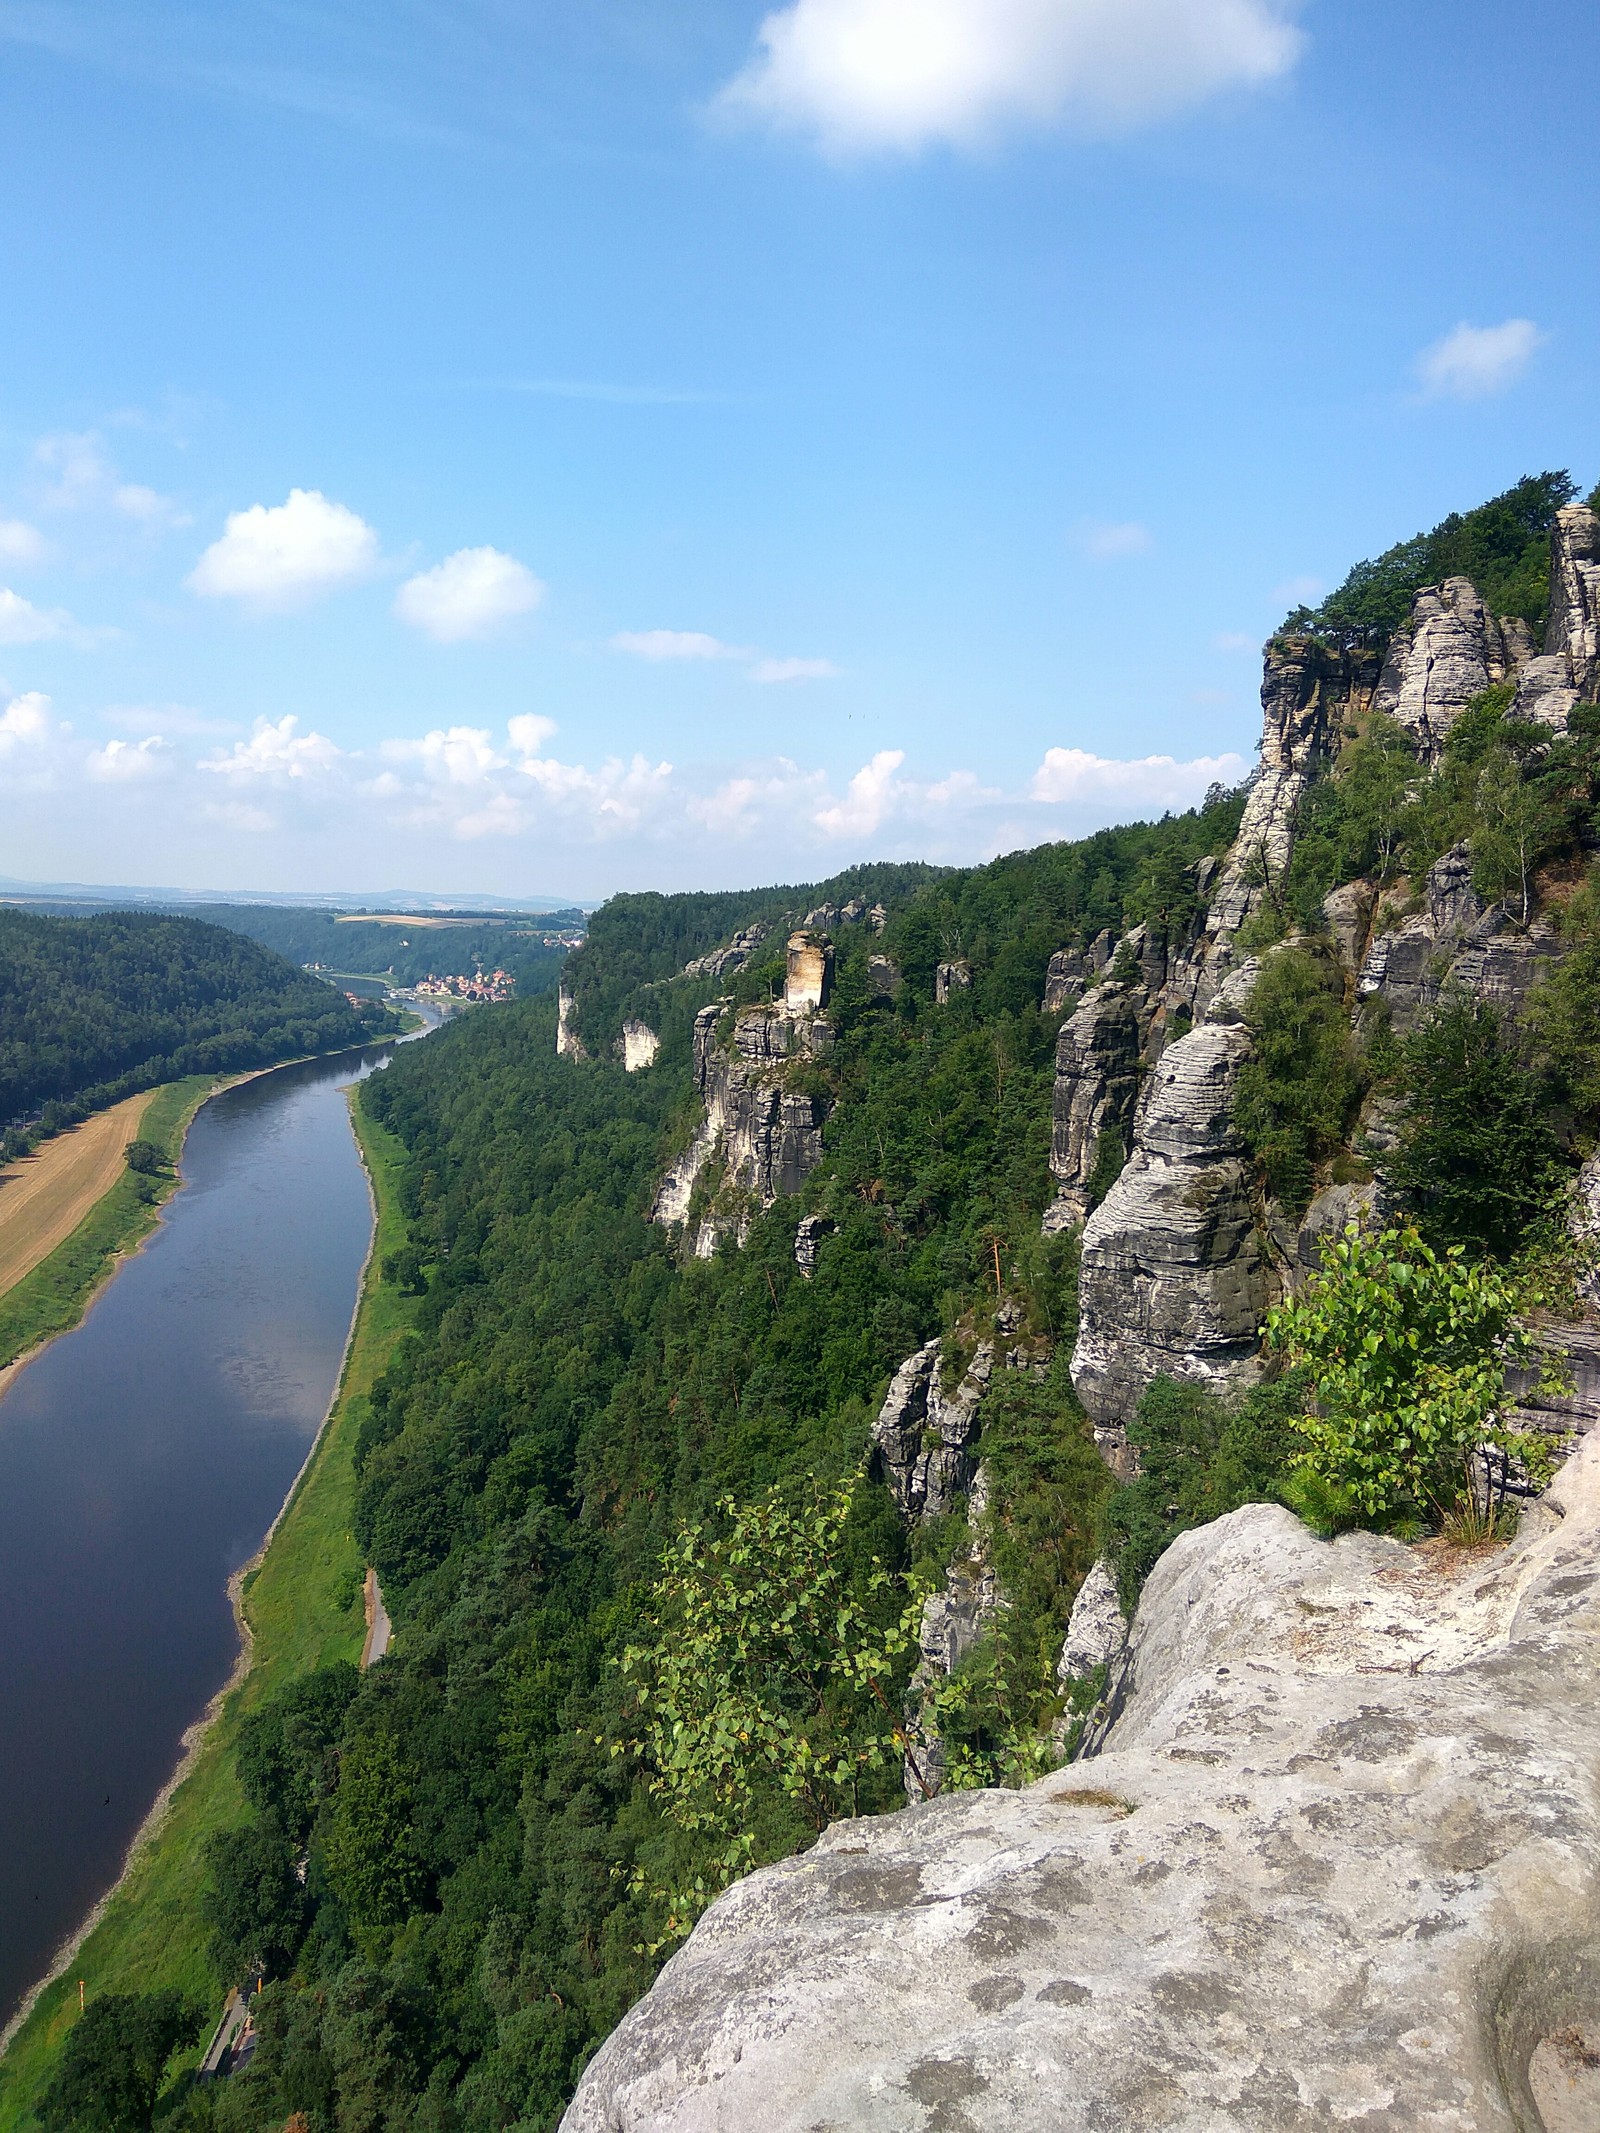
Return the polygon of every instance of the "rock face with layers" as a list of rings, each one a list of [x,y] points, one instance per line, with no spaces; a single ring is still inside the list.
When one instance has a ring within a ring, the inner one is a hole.
[[[1391,638],[1374,707],[1397,721],[1409,733],[1422,762],[1437,762],[1450,728],[1471,699],[1494,684],[1513,678],[1533,652],[1526,626],[1512,618],[1495,619],[1468,578],[1453,577],[1416,593],[1409,623]]]
[[[1449,987],[1464,991],[1514,1015],[1520,1012],[1542,969],[1565,952],[1565,944],[1552,927],[1539,920],[1527,929],[1514,925],[1503,905],[1486,905],[1473,889],[1471,855],[1465,844],[1451,848],[1431,867],[1425,880],[1426,910],[1375,938],[1366,956],[1356,986],[1359,1001],[1382,1000],[1397,1032],[1408,1032],[1429,1013]]]
[[[1238,1073],[1251,1048],[1248,1032],[1240,1023],[1214,1023],[1200,1027],[1168,1048],[1146,1083],[1136,1116],[1134,1153],[1084,1230],[1079,1283],[1080,1320],[1071,1373],[1103,1454],[1120,1473],[1128,1470],[1126,1428],[1149,1381],[1163,1373],[1230,1394],[1254,1382],[1259,1372],[1259,1327],[1268,1299],[1267,1274],[1252,1214],[1241,1140],[1231,1114]]]
[[[1593,703],[1600,692],[1600,517],[1585,504],[1562,508],[1553,529],[1549,610],[1543,654],[1524,664],[1513,709],[1518,718],[1543,722],[1562,732],[1569,713],[1578,701]]]
[[[1135,1622],[1124,1705],[1102,1752],[1017,1793],[954,1794],[890,1817],[835,1824],[808,1853],[750,1876],[722,1897],[590,2065],[562,2126],[569,2133],[1149,2133],[1589,2133],[1600,2120],[1600,1897],[1600,1439],[1590,1438],[1508,1550],[1456,1559],[1364,1534],[1321,1543],[1278,1507],[1252,1506],[1178,1539],[1152,1572]]]
[[[785,1086],[789,1063],[806,1055],[822,1057],[831,1046],[833,1031],[819,1017],[753,1007],[738,1012],[728,1050],[717,1045],[717,1028],[728,1004],[716,1001],[695,1017],[692,1042],[695,1081],[705,1106],[704,1117],[688,1148],[668,1169],[654,1197],[652,1220],[686,1227],[685,1242],[692,1256],[710,1258],[722,1236],[745,1237],[751,1211],[797,1191],[821,1159],[826,1100]],[[712,1204],[691,1223],[696,1185],[713,1174],[719,1187]]]
[[[947,1392],[940,1380],[942,1341],[937,1337],[900,1364],[872,1430],[873,1460],[903,1516],[912,1521],[932,1519],[952,1511],[970,1490],[977,1466],[971,1448],[977,1435],[979,1406],[993,1370],[994,1352],[990,1343],[980,1344],[955,1388]]]
[[[1105,1135],[1115,1136],[1126,1153],[1138,1090],[1141,1042],[1138,990],[1107,980],[1092,989],[1059,1030],[1056,1053],[1050,1166],[1058,1192],[1043,1221],[1047,1235],[1083,1223],[1089,1215],[1089,1187]]]
[[[1313,638],[1277,638],[1268,641],[1262,686],[1263,734],[1260,765],[1249,791],[1237,841],[1218,872],[1206,924],[1206,939],[1197,958],[1195,1013],[1206,1007],[1226,967],[1232,938],[1266,898],[1266,878],[1279,882],[1286,873],[1292,851],[1294,812],[1314,773],[1338,751],[1342,726],[1367,708],[1377,680],[1377,660],[1361,651],[1336,652]]]

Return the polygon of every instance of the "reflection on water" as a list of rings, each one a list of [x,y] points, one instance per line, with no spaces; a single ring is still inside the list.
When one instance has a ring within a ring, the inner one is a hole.
[[[106,1289],[78,1328],[45,1351],[0,1397],[0,2021],[116,1875],[128,1844],[178,1759],[182,1735],[228,1676],[238,1650],[226,1581],[258,1548],[328,1408],[371,1233],[371,1207],[342,1092],[388,1058],[388,1046],[364,1054],[282,1068],[217,1096],[198,1113],[184,1152],[184,1183],[152,1238]]]

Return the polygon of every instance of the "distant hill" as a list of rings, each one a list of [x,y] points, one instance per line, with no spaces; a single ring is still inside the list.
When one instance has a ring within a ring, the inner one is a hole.
[[[508,970],[520,995],[529,996],[552,988],[573,943],[583,937],[584,913],[574,908],[534,916],[514,911],[486,914],[455,912],[408,913],[405,905],[389,908],[382,916],[303,906],[221,904],[194,908],[193,915],[256,940],[301,966],[315,965],[332,973],[385,977],[398,986],[410,986],[429,974],[471,975],[475,968]]]
[[[191,918],[123,911],[71,919],[0,909],[0,1128],[39,1123],[49,1132],[142,1088],[192,1073],[247,1069],[351,1045],[395,1027],[391,1012],[373,1004],[354,1009],[336,988],[240,933]]]

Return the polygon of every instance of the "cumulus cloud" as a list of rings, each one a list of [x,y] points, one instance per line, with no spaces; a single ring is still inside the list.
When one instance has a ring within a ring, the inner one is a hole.
[[[380,559],[376,531],[351,510],[317,491],[295,488],[282,506],[255,505],[229,515],[222,536],[207,548],[185,582],[202,597],[232,599],[259,610],[282,610],[302,605],[320,595],[370,576]]]
[[[1476,327],[1464,321],[1418,356],[1415,366],[1426,399],[1448,398],[1467,401],[1491,396],[1510,387],[1524,374],[1536,350],[1548,337],[1530,319],[1514,318],[1492,327]]]
[[[545,585],[520,561],[490,546],[459,550],[431,569],[410,578],[398,589],[393,610],[402,620],[442,643],[484,638],[537,608],[545,596]]]
[[[0,713],[0,762],[13,759],[24,751],[41,748],[50,742],[60,729],[53,715],[50,697],[39,692],[28,692],[12,699]]]
[[[314,732],[299,735],[297,715],[288,713],[276,721],[258,719],[250,738],[200,761],[198,770],[242,782],[257,780],[304,780],[336,768],[345,753],[328,737]]]
[[[618,632],[611,640],[612,647],[629,655],[655,662],[724,660],[747,658],[749,654],[705,632],[664,629]]]
[[[756,57],[717,99],[721,112],[807,135],[831,151],[913,151],[935,143],[973,147],[1008,129],[1064,122],[1100,135],[1158,121],[1230,89],[1257,87],[1290,71],[1304,42],[1292,21],[1292,0],[793,0],[761,22]]]
[[[53,433],[37,441],[32,460],[42,479],[41,500],[48,509],[60,511],[87,510],[108,511],[147,526],[181,526],[189,523],[189,517],[168,498],[146,485],[124,482],[108,456],[101,435],[94,431]]]
[[[24,645],[62,639],[74,635],[75,625],[72,616],[62,609],[43,610],[12,590],[0,587],[0,645]]]
[[[1184,809],[1197,803],[1212,783],[1236,784],[1248,767],[1243,756],[1231,753],[1183,762],[1165,754],[1130,760],[1106,759],[1076,747],[1050,747],[1031,782],[1030,795],[1036,801],[1055,804],[1111,801],[1136,808]]]
[[[102,748],[91,750],[85,761],[89,778],[102,783],[141,782],[163,774],[170,768],[170,746],[160,735],[150,735],[137,743],[114,738]]]
[[[1086,555],[1096,560],[1111,560],[1148,552],[1153,545],[1153,537],[1148,527],[1138,521],[1116,522],[1100,522],[1090,521],[1079,528],[1078,545]]]
[[[39,531],[27,522],[15,519],[0,520],[0,562],[25,567],[42,561],[49,552],[49,545]]]

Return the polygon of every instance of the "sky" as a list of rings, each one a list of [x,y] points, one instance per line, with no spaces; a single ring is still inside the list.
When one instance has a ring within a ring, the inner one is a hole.
[[[0,877],[324,893],[380,887],[593,901],[612,891],[815,879],[866,857],[962,862],[1190,804],[1255,759],[1261,641],[1289,606],[1338,581],[1350,564],[1545,467],[1600,480],[1599,10],[1581,0],[777,0],[228,0],[1,0]]]

